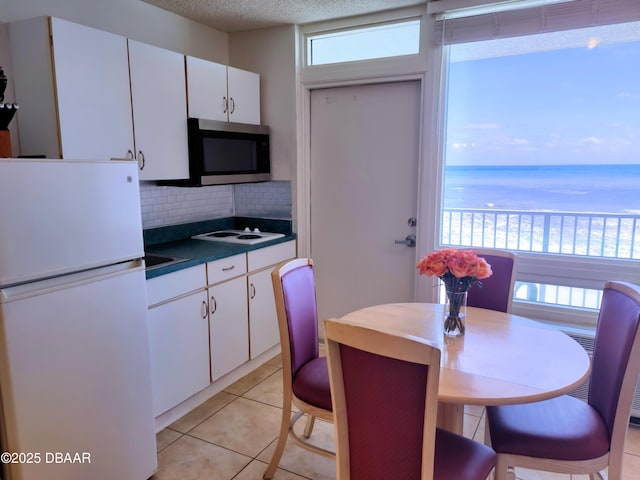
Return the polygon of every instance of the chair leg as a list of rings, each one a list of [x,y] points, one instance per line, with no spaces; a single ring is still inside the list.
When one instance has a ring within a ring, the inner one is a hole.
[[[268,480],[272,479],[281,459],[288,437],[290,421],[291,421],[291,402],[289,398],[288,403],[285,399],[284,405],[288,405],[288,407],[283,407],[280,432],[278,438],[277,444],[270,462],[263,476],[263,480]]]
[[[495,469],[495,480],[516,480],[515,470],[509,466],[504,456],[498,454],[497,459],[497,463]]]
[[[315,424],[315,418],[314,416],[308,415],[308,416],[304,431],[304,435],[305,439],[310,437]]]
[[[608,476],[603,472],[599,472],[595,473],[589,474],[589,479],[592,480],[608,480]]]
[[[491,440],[489,424],[487,418],[486,412],[485,410],[484,419],[484,444],[487,446],[491,447]]]

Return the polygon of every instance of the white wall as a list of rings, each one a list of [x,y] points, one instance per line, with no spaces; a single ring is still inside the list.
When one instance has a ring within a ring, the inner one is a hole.
[[[294,168],[296,161],[296,93],[297,89],[296,58],[296,28],[292,25],[230,34],[229,43],[229,64],[235,67],[256,72],[261,75],[261,122],[271,128],[272,171],[275,180],[290,180],[295,177]]]
[[[228,34],[195,22],[138,0],[3,0],[0,4],[0,22],[7,22],[40,16],[53,16],[124,36],[174,51],[222,63],[228,63]],[[1,43],[0,50],[6,48]]]

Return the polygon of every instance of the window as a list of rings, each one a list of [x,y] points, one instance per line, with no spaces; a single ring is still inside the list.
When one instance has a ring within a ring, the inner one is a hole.
[[[403,21],[349,29],[320,34],[310,35],[307,39],[307,65],[317,65],[373,59],[415,54],[419,53],[420,19],[413,19]]]
[[[615,18],[639,20],[638,4],[625,0],[618,1],[632,9],[633,16],[608,11],[602,0],[579,0],[525,11],[500,12],[437,24],[437,34],[444,47],[441,148],[443,167],[442,205],[439,238],[441,245],[491,247],[518,251],[521,260],[515,297],[517,301],[597,311],[600,299],[599,291],[606,280],[619,279],[640,283],[640,197],[637,186],[640,178],[640,22],[605,24]],[[595,27],[579,28],[581,22]],[[588,17],[598,11],[598,20]],[[553,25],[558,31],[548,31]]]

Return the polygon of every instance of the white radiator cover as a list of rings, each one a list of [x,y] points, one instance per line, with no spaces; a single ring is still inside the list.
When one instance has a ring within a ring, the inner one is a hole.
[[[569,329],[561,328],[561,330],[579,343],[587,352],[590,358],[592,357],[595,343],[595,332],[587,330],[577,329]],[[640,419],[640,380],[639,380],[635,391],[632,403],[631,416]],[[588,396],[589,380],[569,394],[575,397],[586,401]]]

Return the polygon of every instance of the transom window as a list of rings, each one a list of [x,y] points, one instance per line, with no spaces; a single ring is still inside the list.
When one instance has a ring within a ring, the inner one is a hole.
[[[385,23],[311,35],[307,36],[307,65],[311,66],[392,57],[419,53],[420,19],[411,19],[397,22]]]

